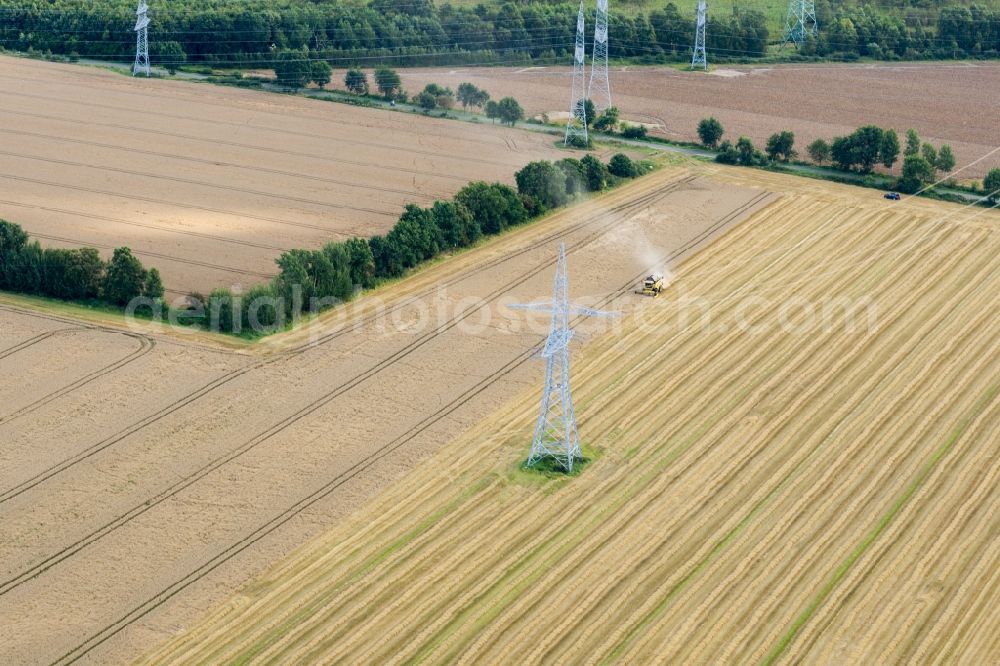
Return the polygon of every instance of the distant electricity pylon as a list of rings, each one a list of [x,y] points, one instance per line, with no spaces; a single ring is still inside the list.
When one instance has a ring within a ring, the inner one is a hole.
[[[148,37],[148,28],[150,21],[147,15],[148,7],[146,0],[139,0],[139,4],[136,12],[137,18],[134,30],[137,35],[136,57],[133,69],[133,76],[143,71],[148,78],[150,75],[150,67]]]
[[[596,23],[591,74],[588,90],[588,96],[593,102],[598,113],[605,111],[612,106],[609,72],[608,15],[608,0],[598,0],[597,5]]]
[[[692,69],[696,69],[700,67],[707,71],[708,68],[706,46],[707,8],[707,0],[699,0],[697,10],[696,37],[692,63]]]
[[[574,463],[582,458],[582,454],[570,384],[570,358],[569,345],[574,333],[569,325],[570,317],[583,316],[610,317],[618,314],[572,305],[569,301],[569,285],[565,246],[561,244],[555,276],[552,302],[510,306],[516,309],[551,313],[550,332],[541,353],[546,362],[545,385],[528,462],[529,466],[548,457],[561,464],[567,472],[572,472]]]
[[[792,42],[799,47],[809,37],[816,37],[819,33],[814,0],[790,0],[783,45]]]
[[[578,137],[587,143],[588,137],[587,121],[584,98],[586,83],[585,60],[585,25],[584,0],[581,0],[578,16],[571,99],[570,116],[567,126],[564,145],[572,145]]]

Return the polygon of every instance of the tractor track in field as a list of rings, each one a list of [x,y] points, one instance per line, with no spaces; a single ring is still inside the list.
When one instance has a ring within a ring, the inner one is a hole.
[[[155,347],[155,340],[139,334],[120,331],[118,334],[137,340],[140,347],[126,357],[88,374],[76,381],[39,399],[32,403],[0,418],[0,425],[4,425],[12,421],[38,410],[51,402],[83,387],[124,367],[140,359],[152,351]],[[46,336],[42,339],[46,339],[51,336]],[[33,344],[43,340],[37,340]]]
[[[153,115],[172,119],[231,126],[237,128],[250,128],[274,133],[313,139],[351,143],[371,147],[398,150],[398,146],[376,142],[370,142],[332,137],[328,135],[263,125],[253,125],[229,121],[207,120],[201,117],[155,112],[143,111],[143,115]],[[148,92],[136,93],[132,90],[116,89],[115,94],[140,97],[144,99],[161,99],[176,101],[177,95],[166,95]],[[469,139],[446,132],[432,132],[424,130],[421,135],[478,144],[477,140]],[[329,117],[315,118],[317,122],[356,129],[356,124]],[[429,151],[409,150],[412,152],[433,157],[455,158],[451,154]],[[203,98],[198,98],[199,104],[222,107],[228,110],[232,109],[231,105],[207,102]],[[90,86],[74,83],[72,87],[103,91],[108,89],[104,86]],[[32,80],[0,74],[0,80],[14,80],[28,83]],[[109,110],[121,111],[123,107],[108,105],[96,105]],[[482,160],[472,159],[471,161],[501,166],[501,164]],[[13,94],[31,97],[32,95],[7,91],[6,94]],[[69,99],[60,99],[64,102],[80,103]]]
[[[326,209],[369,213],[377,215],[391,216],[397,214],[392,211],[341,204],[295,196],[283,195],[265,191],[207,182],[203,180],[198,180],[143,171],[136,169],[127,169],[105,165],[93,164],[16,152],[0,150],[0,156],[72,167],[76,169],[86,169],[140,177],[160,181],[166,181],[246,195],[308,205]]]
[[[21,202],[0,199],[0,205],[12,206],[89,219],[101,222],[108,222],[132,227],[150,229],[172,234],[189,236],[217,242],[233,244],[278,252],[283,252],[293,249],[238,239],[192,231],[166,226],[150,224],[76,210],[71,210]],[[86,244],[93,244],[90,240]]]
[[[199,136],[116,123],[78,120],[44,114],[17,111],[0,107],[0,113],[34,118],[40,120],[62,122],[90,127],[96,126],[119,130],[125,130],[142,134],[148,134],[201,143],[207,142],[237,148],[319,161],[330,164],[376,168],[380,170],[434,177],[458,182],[467,183],[469,178],[462,176],[455,176],[444,174],[430,174],[425,170],[394,166],[385,163],[335,158],[327,154],[291,150],[220,139],[208,140]],[[10,93],[0,92],[0,96]],[[337,139],[327,139],[333,142]]]
[[[2,351],[0,351],[0,360],[8,357],[42,342],[56,335],[68,333],[74,331],[87,330],[81,327],[71,327],[42,333]]]
[[[378,461],[404,445],[442,419],[453,413],[484,391],[501,378],[532,358],[540,346],[524,352],[435,413],[414,426],[410,431],[382,446],[311,494],[304,498],[284,512],[214,557],[192,572],[148,600],[114,623],[108,625],[63,655],[54,663],[72,663],[188,587],[294,518],[304,510],[319,501]],[[763,193],[751,198],[676,250],[663,257],[662,261],[669,261],[695,248],[707,238],[768,199],[770,193]],[[269,438],[335,398],[339,389],[335,389],[268,433],[263,438]],[[645,276],[646,269],[603,300],[608,303],[632,291],[637,280]],[[661,189],[616,210],[633,208],[666,195],[666,191]],[[549,267],[551,262],[544,263],[513,282],[520,283]],[[486,300],[493,300],[517,284],[511,284],[495,291]],[[601,236],[604,232],[597,232],[582,243],[573,244],[574,250]],[[166,497],[158,498],[147,504],[143,511],[150,505],[164,501]],[[249,443],[252,447],[265,440],[258,437],[256,442]],[[10,588],[0,587],[0,595]],[[237,455],[230,454],[226,459],[233,459]],[[135,518],[137,514],[128,517],[126,522]],[[220,461],[212,470],[225,463]],[[447,326],[457,324],[457,319]]]
[[[332,231],[324,226],[243,212],[197,205],[131,194],[126,194],[114,191],[39,179],[5,173],[0,173],[0,178],[58,189],[64,189],[128,200],[213,213],[244,219],[250,219],[269,222],[286,226],[322,231],[329,234],[347,236],[345,233]],[[358,208],[354,208],[355,211],[362,211],[387,217],[394,217],[388,213]]]
[[[134,255],[149,257],[194,266],[208,268],[224,272],[261,278],[270,280],[277,276],[277,273],[268,273],[220,265],[201,261],[186,259],[165,254],[137,249],[133,251]],[[74,247],[87,246],[107,250],[115,250],[115,245],[105,244],[33,232],[31,237],[69,244]]]
[[[371,185],[312,174],[225,161],[201,158],[173,153],[168,153],[82,139],[59,136],[51,134],[6,128],[0,128],[0,133],[5,134],[43,139],[61,144],[68,143],[117,151],[185,162],[207,166],[232,168],[257,173],[282,176],[377,192],[382,194],[389,193],[400,194],[413,197],[420,196],[418,191],[411,189],[401,189]]]

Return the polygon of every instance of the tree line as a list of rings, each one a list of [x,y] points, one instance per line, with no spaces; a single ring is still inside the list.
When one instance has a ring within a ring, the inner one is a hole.
[[[915,129],[908,129],[903,143],[895,130],[869,125],[858,128],[848,136],[835,137],[831,142],[818,138],[805,149],[809,157],[817,166],[829,164],[842,171],[868,175],[880,166],[891,172],[902,157],[901,173],[892,186],[901,192],[912,194],[919,192],[941,175],[951,174],[956,167],[956,159],[951,145],[943,144],[938,147],[921,140]],[[790,131],[781,131],[770,136],[763,151],[758,149],[750,138],[741,136],[735,144],[723,138],[725,131],[720,121],[712,116],[699,121],[697,132],[703,145],[717,151],[715,159],[718,163],[747,166],[765,166],[779,162],[789,162],[799,157],[795,147],[795,134]],[[993,204],[1000,199],[1000,169],[992,169],[984,179],[981,190]]]
[[[384,0],[354,3],[319,3],[308,0],[193,0],[182,3],[155,3],[151,8],[151,47],[155,63],[190,62],[255,67],[268,67],[284,53],[306,54],[309,59],[363,64],[376,57],[391,65],[478,64],[565,60],[570,56],[575,36],[576,5],[568,2],[487,3],[471,7],[423,0],[400,3]],[[104,0],[82,3],[77,0],[0,0],[0,47],[99,58],[128,59],[134,52],[134,3],[130,0]],[[654,59],[677,52],[681,45],[690,45],[694,29],[680,36],[675,10],[630,16],[611,13],[611,57]],[[717,48],[747,55],[763,55],[768,37],[765,16],[759,12],[744,10],[718,20]]]
[[[64,249],[56,248],[41,248],[19,225],[0,219],[0,290],[72,301],[97,302],[123,307],[136,298],[145,297],[154,301],[163,297],[164,290],[158,269],[146,269],[127,247],[115,249],[110,261],[104,261],[95,248]]]
[[[153,62],[171,68],[185,62],[265,68],[295,60],[335,62],[341,65],[370,65],[373,59],[396,66],[545,62],[551,64],[568,60],[573,45],[575,5],[565,2],[484,3],[472,7],[422,0],[335,3],[306,0],[192,0],[182,3],[155,3],[150,10]],[[802,53],[819,57],[948,58],[973,56],[996,57],[1000,48],[1000,9],[976,4],[910,2],[848,5],[816,0],[820,36],[804,45]],[[134,1],[0,0],[0,48],[105,59],[129,60],[134,52]],[[669,3],[646,14],[611,13],[610,57],[655,62],[689,58],[694,34],[694,16],[687,3]],[[768,32],[768,17],[758,11],[739,6],[729,13],[711,13],[707,44],[715,60],[755,58],[765,56],[768,44],[782,39]]]
[[[532,162],[516,174],[517,189],[500,183],[474,182],[461,189],[451,200],[435,202],[430,208],[408,204],[396,224],[385,234],[330,243],[317,250],[295,249],[278,257],[279,276],[244,293],[218,288],[207,297],[197,294],[189,295],[189,308],[212,320],[212,327],[237,333],[253,331],[280,330],[299,313],[316,313],[351,300],[358,291],[369,289],[382,282],[396,278],[438,256],[474,245],[484,238],[524,224],[586,193],[598,192],[647,172],[650,167],[619,153],[606,165],[591,154],[580,160],[568,158],[555,162]]]

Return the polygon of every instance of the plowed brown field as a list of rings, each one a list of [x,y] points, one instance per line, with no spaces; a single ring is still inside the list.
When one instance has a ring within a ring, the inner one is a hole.
[[[16,222],[47,246],[95,246],[108,255],[112,248],[127,245],[148,265],[159,267],[172,294],[263,282],[277,271],[273,260],[285,249],[319,247],[332,240],[384,233],[396,222],[406,203],[426,204],[449,197],[471,180],[513,182],[514,173],[533,159],[560,157],[551,139],[486,124],[479,126],[273,94],[178,81],[132,79],[105,70],[3,56],[0,61],[0,218]]]
[[[637,305],[640,315],[580,349],[574,372],[580,430],[595,459],[577,478],[547,481],[519,470],[536,413],[537,384],[478,424],[349,521],[296,553],[207,618],[147,657],[149,663],[852,663],[1000,663],[1000,271],[1000,214],[921,202],[886,205],[868,192],[728,169],[715,176],[731,186],[763,186],[786,194],[681,267],[666,299]],[[825,326],[806,327],[807,306],[845,298],[866,303],[871,320],[836,308]],[[683,326],[681,295],[699,297],[710,305],[710,323]]]
[[[902,137],[906,129],[915,127],[926,141],[952,144],[960,167],[979,159],[1000,144],[1000,128],[996,90],[1000,88],[1000,64],[990,63],[938,63],[859,65],[799,65],[717,68],[709,75],[659,67],[616,67],[610,77],[616,104],[625,118],[648,124],[654,133],[674,140],[697,141],[697,121],[712,114],[721,120],[731,141],[745,134],[762,147],[771,134],[784,130],[795,131],[798,151],[805,157],[805,147],[815,139],[844,135],[865,124],[896,128]],[[522,69],[505,68],[429,69],[403,70],[406,89],[416,91],[431,81],[454,87],[465,80],[487,89],[495,98],[514,94],[530,114],[563,113],[569,109],[569,69],[534,67]],[[981,178],[991,167],[1000,167],[1000,151],[958,174],[958,178]]]

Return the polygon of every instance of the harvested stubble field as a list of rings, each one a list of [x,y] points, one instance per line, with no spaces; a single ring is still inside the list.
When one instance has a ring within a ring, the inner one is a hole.
[[[536,415],[537,385],[447,446],[351,520],[296,553],[201,622],[148,656],[148,663],[922,663],[1000,663],[1000,450],[1000,214],[917,201],[887,206],[867,192],[773,175],[723,170],[714,177],[731,185],[764,187],[785,194],[681,267],[665,299],[636,305],[641,316],[582,348],[574,370],[580,431],[595,460],[575,479],[545,480],[519,470]],[[872,305],[853,312],[837,304],[825,327],[804,317],[808,307],[845,298]],[[711,321],[683,326],[681,295],[706,299]]]
[[[630,290],[647,264],[632,239],[648,236],[663,253],[689,252],[765,204],[769,195],[760,188],[721,184],[678,166],[666,169],[436,265],[326,315],[314,327],[274,337],[244,350],[213,348],[203,334],[173,334],[154,328],[122,331],[103,321],[86,321],[30,310],[24,299],[0,298],[0,373],[20,380],[5,384],[0,401],[0,664],[127,662],[175,634],[303,543],[328,531],[425,458],[538,381],[541,369],[531,356],[540,336],[499,305],[546,296],[559,243],[566,243],[572,263],[575,294],[599,299],[618,288]],[[493,318],[482,321],[477,299],[484,299]]]
[[[713,69],[710,75],[661,67],[613,67],[611,77],[614,100],[624,118],[649,125],[654,135],[681,141],[698,141],[696,126],[700,119],[713,115],[720,119],[732,141],[745,134],[762,147],[771,134],[784,130],[795,131],[798,151],[804,156],[806,146],[815,139],[846,135],[865,123],[895,128],[901,133],[912,126],[927,142],[952,144],[959,166],[978,160],[1000,144],[1000,125],[996,90],[1000,89],[1000,64],[987,62],[971,64],[942,63],[859,65],[778,65],[771,67],[737,67]],[[431,81],[454,87],[465,80],[486,89],[495,97],[512,94],[519,99],[529,115],[564,114],[569,110],[569,69],[559,67],[420,69],[402,71],[405,88],[415,92]],[[960,174],[959,178],[981,178],[991,167],[1000,167],[1000,151]]]
[[[285,249],[318,247],[354,235],[367,237],[390,230],[407,203],[426,204],[449,197],[471,180],[512,182],[515,171],[533,159],[560,157],[551,138],[496,127],[422,118],[302,98],[178,81],[134,79],[104,70],[3,56],[0,61],[0,217],[18,223],[46,246],[95,246],[107,255],[113,247],[128,245],[147,264],[160,268],[167,289],[175,294],[263,282],[277,271],[273,260]]]

